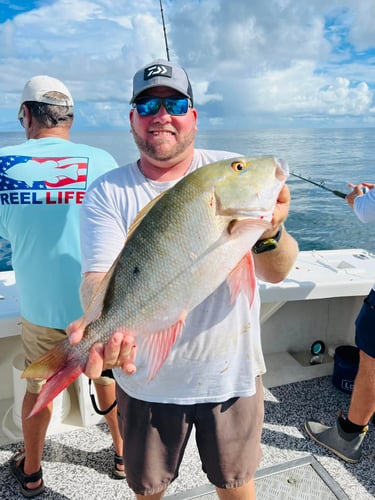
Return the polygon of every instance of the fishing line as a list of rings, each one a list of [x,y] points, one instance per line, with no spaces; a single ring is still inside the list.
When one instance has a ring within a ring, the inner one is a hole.
[[[292,175],[300,179],[310,183],[328,191],[341,198],[344,199],[346,198],[346,194],[337,190],[335,190],[328,188],[324,185],[323,181],[319,183],[312,180],[299,175],[292,172],[291,175]],[[163,9],[162,0],[159,0],[160,6],[161,17],[162,21],[164,36],[166,52],[167,56],[167,60],[170,61],[169,50],[166,30]]]
[[[343,199],[347,198],[346,197],[346,194],[340,191],[331,189],[327,187],[324,185],[324,181],[318,182],[316,182],[308,178],[306,178],[300,175],[291,172],[291,175],[305,181],[310,183],[330,192],[339,197]]]
[[[167,60],[170,61],[168,44],[166,30],[164,19],[163,8],[162,4],[162,0],[158,0],[160,1],[160,7],[162,22],[163,27],[165,44],[167,57]]]

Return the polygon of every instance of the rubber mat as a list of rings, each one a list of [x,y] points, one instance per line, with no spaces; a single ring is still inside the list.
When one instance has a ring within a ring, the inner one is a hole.
[[[349,500],[349,498],[328,473],[324,468],[311,454],[304,457],[273,466],[258,470],[255,477],[257,500],[333,500],[337,499],[342,500]],[[164,497],[165,499],[182,500],[194,499],[207,500],[217,498],[215,488],[211,485],[205,485]]]

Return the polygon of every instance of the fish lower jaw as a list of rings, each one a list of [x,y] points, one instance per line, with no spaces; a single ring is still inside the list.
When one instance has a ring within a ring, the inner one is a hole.
[[[233,219],[241,221],[242,220],[252,220],[256,221],[263,220],[269,223],[272,219],[273,211],[269,211],[261,209],[253,211],[241,210],[229,210],[221,213],[220,215],[228,216],[233,218]]]

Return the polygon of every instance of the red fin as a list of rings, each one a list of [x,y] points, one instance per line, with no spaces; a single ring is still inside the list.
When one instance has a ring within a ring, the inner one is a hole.
[[[21,378],[40,378],[47,379],[51,377],[60,367],[64,365],[69,355],[70,345],[68,338],[61,341],[54,347],[45,354],[41,356],[29,365],[24,371]]]
[[[181,334],[182,329],[184,325],[185,315],[184,318],[177,321],[177,323],[165,330],[158,331],[148,335],[145,338],[142,347],[145,355],[148,368],[148,383],[155,377],[167,358],[174,344]]]
[[[43,378],[48,379],[39,395],[35,404],[28,418],[32,417],[48,405],[51,401],[83,372],[84,366],[79,355],[79,352],[71,346],[68,340],[64,340],[44,355],[29,365],[22,374],[22,378]]]
[[[247,296],[249,305],[251,307],[254,297],[254,293],[256,285],[255,270],[253,260],[250,250],[241,260],[231,272],[227,278],[227,282],[230,290],[230,303],[232,304],[236,299],[238,295],[241,291]]]
[[[83,372],[82,367],[78,366],[70,367],[72,366],[67,366],[61,370],[54,375],[45,383],[41,392],[38,397],[36,402],[32,410],[27,418],[30,418],[35,415],[49,404],[54,398],[74,381]]]

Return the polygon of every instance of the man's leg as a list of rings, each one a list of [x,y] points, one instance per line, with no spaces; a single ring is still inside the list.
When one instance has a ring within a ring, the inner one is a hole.
[[[217,488],[216,489],[218,496],[221,500],[256,500],[255,482],[253,478],[246,484],[240,487],[227,489]]]
[[[305,421],[305,430],[312,439],[349,463],[357,463],[361,458],[363,443],[367,430],[367,426],[375,410],[375,359],[360,350],[360,357],[359,368],[354,383],[350,405],[347,420],[340,413],[334,426],[331,427],[312,420]]]
[[[261,459],[262,453],[260,445],[264,413],[263,388],[261,377],[256,377],[256,393],[251,397],[233,398],[221,404],[206,404],[198,405],[194,421],[196,428],[196,440],[204,469],[210,482],[215,486],[219,498],[223,500],[256,500],[254,475]]]
[[[52,402],[45,408],[29,419],[28,417],[44,384],[44,380],[40,379],[27,379],[26,384],[26,390],[22,406],[22,425],[24,441],[24,450],[17,452],[15,456],[11,459],[11,466],[12,472],[20,483],[25,487],[42,491],[44,487],[42,479],[35,479],[25,483],[23,475],[35,474],[41,476],[41,463],[46,436],[52,413]],[[66,338],[65,331],[53,329],[31,323],[21,317],[22,327],[21,335],[26,363],[26,366],[44,354],[61,340]]]
[[[39,394],[33,394],[27,391],[26,391],[23,402],[22,409],[22,425],[24,440],[25,456],[23,472],[28,475],[38,472],[40,469],[46,434],[52,413],[52,403],[31,418],[27,418],[31,411]],[[41,485],[42,481],[40,478],[38,481],[26,483],[26,486],[31,489],[36,489]],[[22,459],[17,464],[18,467]]]
[[[132,398],[125,393],[118,384],[116,384],[117,398],[121,433],[124,438],[124,455],[128,484],[138,499],[157,500],[162,498],[168,486],[178,475],[179,469],[192,428],[191,415],[194,411],[194,405],[181,405],[157,403],[152,403]]]
[[[224,488],[216,488],[218,496],[221,500],[256,500],[255,483],[254,478],[246,484],[240,487],[236,488],[222,489]],[[147,496],[136,494],[137,500],[161,500],[165,492],[164,490],[158,494]]]
[[[348,415],[348,419],[353,423],[360,426],[364,426],[368,424],[375,411],[375,359],[361,351],[360,352],[360,360],[358,372],[355,380]]]
[[[110,412],[105,415],[105,418],[111,434],[116,455],[123,457],[123,441],[120,433],[117,414],[117,405]],[[95,386],[100,409],[104,410],[110,407],[116,399],[115,388],[115,383],[114,380],[110,383],[105,385],[95,382]],[[117,463],[116,467],[118,471],[124,471],[125,469],[124,465]]]
[[[314,420],[305,420],[305,430],[311,438],[344,460],[350,463],[357,463],[361,457],[364,439],[368,428],[367,426],[375,410],[375,332],[374,328],[375,320],[375,291],[372,289],[364,301],[355,322],[355,342],[360,352],[359,368],[354,383],[348,416],[345,420],[340,413],[334,426],[330,427]]]

